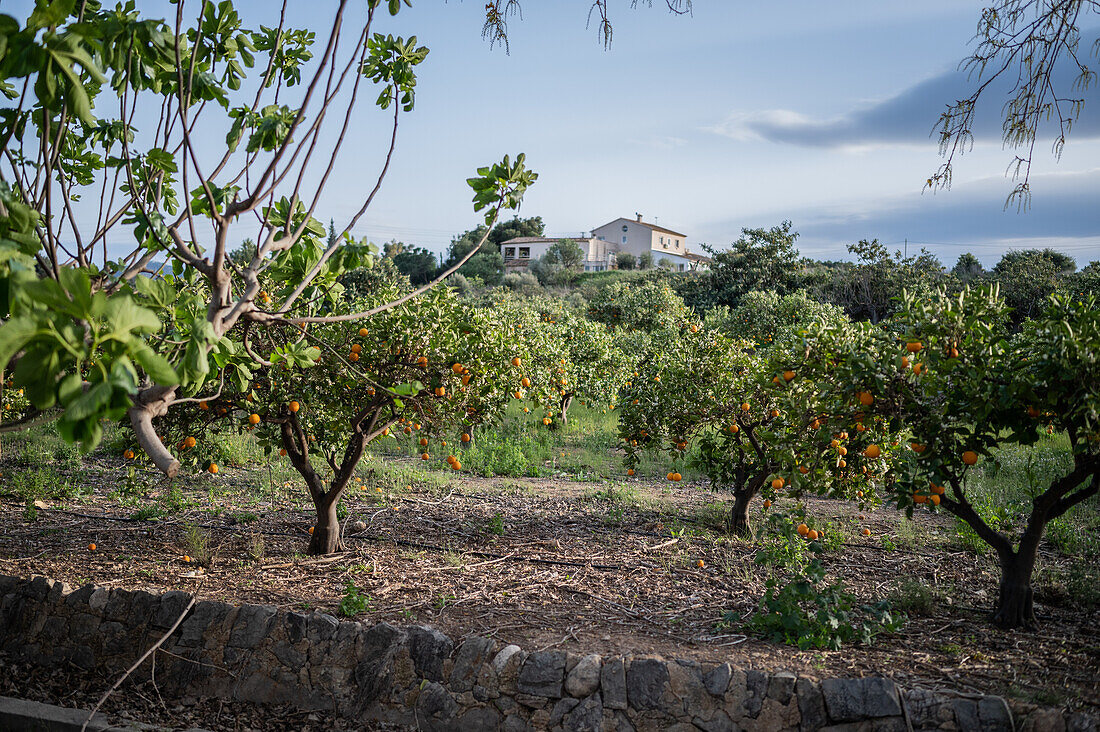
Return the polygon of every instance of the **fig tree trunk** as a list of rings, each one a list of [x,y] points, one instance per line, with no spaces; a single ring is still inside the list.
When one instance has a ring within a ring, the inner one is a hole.
[[[344,548],[341,535],[341,529],[336,508],[338,501],[333,500],[324,505],[317,506],[317,520],[314,526],[307,551],[308,555],[326,555],[340,551]]]

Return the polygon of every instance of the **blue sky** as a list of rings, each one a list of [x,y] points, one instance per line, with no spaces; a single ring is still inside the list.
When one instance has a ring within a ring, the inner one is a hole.
[[[846,244],[868,237],[911,251],[925,245],[950,266],[961,251],[972,251],[990,266],[1009,248],[1052,246],[1073,255],[1081,266],[1100,257],[1100,103],[1094,86],[1083,118],[1060,160],[1050,156],[1048,139],[1037,144],[1031,212],[1003,209],[1012,184],[1003,174],[1013,155],[1000,147],[998,99],[985,107],[974,150],[958,161],[953,190],[922,195],[923,182],[942,162],[930,132],[944,105],[965,92],[956,64],[966,55],[983,3],[966,0],[928,0],[918,3],[799,0],[753,4],[696,0],[693,16],[670,16],[661,0],[631,10],[629,0],[611,0],[614,43],[605,51],[594,27],[586,27],[589,0],[523,0],[523,18],[510,21],[510,55],[482,40],[483,3],[476,0],[416,0],[395,19],[385,16],[376,31],[417,36],[432,52],[418,70],[417,109],[403,118],[393,168],[373,206],[353,232],[380,242],[394,238],[440,251],[452,236],[477,224],[465,180],[478,167],[523,150],[540,177],[524,203],[521,216],[542,215],[551,234],[577,234],[635,212],[688,235],[689,245],[727,246],[746,227],[765,227],[792,219],[802,254],[822,259],[847,259]],[[368,108],[354,120],[352,144],[345,147],[317,215],[341,225],[358,208],[378,169],[388,140],[387,117]],[[290,1],[290,23],[320,30],[336,5],[331,0]],[[277,24],[277,2],[237,0],[247,23]],[[1091,15],[1085,36],[1095,38],[1100,19]],[[159,2],[141,0],[142,8],[165,7]]]

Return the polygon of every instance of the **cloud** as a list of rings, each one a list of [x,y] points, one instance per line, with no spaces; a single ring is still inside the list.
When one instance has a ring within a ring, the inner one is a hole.
[[[782,144],[823,148],[934,144],[935,140],[931,135],[939,115],[949,103],[968,97],[976,87],[976,79],[968,79],[966,71],[950,71],[920,82],[891,97],[851,111],[834,119],[820,119],[804,113],[781,109],[732,113],[721,122],[704,129],[738,141],[762,140]],[[1002,105],[1009,96],[1012,80],[1002,77],[984,93],[976,112],[973,133],[976,140],[1002,140]],[[1071,132],[1071,137],[1080,139],[1100,137],[1100,104],[1091,86],[1091,94]],[[1078,71],[1071,62],[1064,62],[1057,67],[1054,75],[1055,87],[1062,96],[1082,96],[1082,92],[1073,86]],[[1098,35],[1094,32],[1082,37],[1079,47],[1083,54],[1091,51]],[[1056,121],[1044,124],[1040,131],[1054,128]]]
[[[1044,174],[1035,178],[1037,193],[1028,212],[1018,213],[1014,207],[1004,210],[1005,192],[1002,180],[992,178],[968,184],[967,189],[866,200],[759,214],[750,219],[717,222],[704,228],[716,234],[711,241],[734,240],[742,227],[768,226],[789,217],[800,234],[797,245],[802,254],[817,259],[851,259],[845,247],[861,239],[878,239],[892,249],[902,249],[907,239],[910,255],[925,246],[950,267],[961,252],[971,251],[990,267],[1009,249],[1053,247],[1074,257],[1080,267],[1100,257],[1100,219],[1095,204],[1100,192],[1100,169],[1070,174]]]

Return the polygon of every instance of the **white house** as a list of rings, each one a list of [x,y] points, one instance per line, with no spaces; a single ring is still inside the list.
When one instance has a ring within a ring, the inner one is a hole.
[[[593,252],[590,247],[590,259],[594,265],[599,259],[606,263],[605,268],[614,267],[614,255],[619,252],[627,252],[637,257],[648,252],[652,255],[654,266],[669,266],[676,271],[705,271],[710,260],[706,257],[689,252],[685,234],[643,221],[642,214],[637,214],[635,219],[620,218],[592,230],[592,236],[601,243],[600,252]],[[601,255],[596,258],[592,254]]]
[[[531,262],[544,256],[552,245],[562,241],[572,241],[586,253],[586,260],[593,260],[593,253],[599,254],[601,269],[607,269],[607,243],[591,237],[582,236],[575,237],[519,237],[508,240],[501,244],[501,251],[507,272],[527,268]],[[589,262],[585,261],[585,271],[601,271],[589,269]]]

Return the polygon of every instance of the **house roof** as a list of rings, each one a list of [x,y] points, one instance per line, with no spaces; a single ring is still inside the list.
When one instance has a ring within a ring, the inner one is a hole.
[[[534,243],[552,243],[562,241],[569,239],[575,241],[579,240],[575,237],[516,237],[502,242],[502,245],[529,244]],[[586,239],[578,239],[583,241]]]
[[[712,261],[711,258],[701,255],[689,252],[685,252],[682,256],[693,261],[710,263]]]
[[[602,226],[596,228],[602,228],[616,223],[619,221],[625,221],[643,226],[652,230],[677,236],[687,238],[686,234],[679,232],[647,222],[634,219],[630,219],[623,217],[617,219]]]

